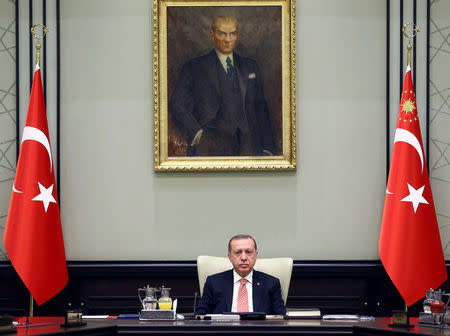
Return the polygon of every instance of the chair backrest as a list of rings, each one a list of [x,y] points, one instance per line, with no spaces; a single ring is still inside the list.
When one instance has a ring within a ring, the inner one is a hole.
[[[254,266],[254,269],[273,276],[279,279],[281,287],[282,297],[284,304],[286,304],[290,283],[293,265],[293,258],[263,258],[257,260]],[[201,256],[197,256],[197,267],[200,290],[200,294],[203,295],[203,289],[207,276],[232,269],[232,265],[227,257]]]

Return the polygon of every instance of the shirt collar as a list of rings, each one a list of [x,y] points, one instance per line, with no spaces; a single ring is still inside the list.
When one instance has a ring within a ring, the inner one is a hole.
[[[222,64],[226,64],[226,61],[227,57],[230,57],[232,64],[234,67],[234,62],[233,53],[232,53],[229,55],[225,55],[221,53],[216,49],[215,51],[216,51],[218,57]]]
[[[233,283],[239,282],[242,277],[233,269]],[[252,284],[253,274],[253,270],[245,277],[250,284]]]

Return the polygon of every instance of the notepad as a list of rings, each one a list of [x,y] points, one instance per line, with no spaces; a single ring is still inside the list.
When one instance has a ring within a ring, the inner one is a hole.
[[[204,319],[206,320],[217,321],[239,321],[240,319],[240,315],[236,314],[229,314],[231,315],[225,314],[207,314]]]
[[[286,317],[289,319],[304,319],[319,318],[321,317],[321,313],[319,309],[315,308],[310,308],[312,309],[302,309],[288,310],[286,313]]]

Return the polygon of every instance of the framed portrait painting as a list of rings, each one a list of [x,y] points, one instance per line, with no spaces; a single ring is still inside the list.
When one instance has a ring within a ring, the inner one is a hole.
[[[295,0],[237,1],[154,0],[152,17],[153,37],[153,95],[154,117],[154,171],[296,170],[296,81]]]

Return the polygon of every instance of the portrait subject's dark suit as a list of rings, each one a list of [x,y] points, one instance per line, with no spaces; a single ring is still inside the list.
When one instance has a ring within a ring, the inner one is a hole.
[[[263,155],[263,149],[275,154],[270,120],[267,105],[264,96],[259,69],[255,60],[233,53],[234,63],[234,71],[232,77],[228,76],[217,55],[214,49],[210,52],[186,62],[181,71],[175,88],[169,103],[169,112],[189,146],[198,132],[203,129],[200,143],[196,148],[196,152],[192,155]]]
[[[229,270],[224,272],[215,274],[208,277],[205,283],[202,297],[196,309],[195,313],[201,315],[215,313],[219,314],[231,311],[233,295],[233,270]],[[281,295],[281,287],[278,279],[265,273],[253,270],[253,277],[252,282],[253,312],[264,312],[267,314],[285,314],[286,310]]]

